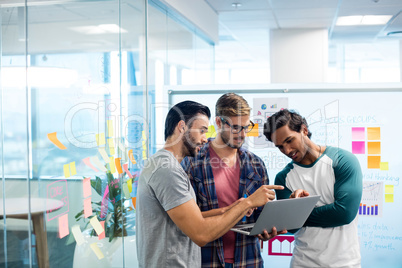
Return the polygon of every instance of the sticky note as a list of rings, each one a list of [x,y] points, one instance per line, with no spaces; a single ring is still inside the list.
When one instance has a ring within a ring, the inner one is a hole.
[[[208,132],[206,134],[206,138],[212,138],[216,137],[216,133],[214,125],[210,125],[209,127],[208,125]]]
[[[380,127],[368,127],[367,130],[367,139],[370,140],[380,140],[381,138],[380,131]]]
[[[91,162],[100,170],[103,172],[106,172],[107,170],[100,161],[98,157],[96,156],[94,156],[90,158]]]
[[[107,120],[107,124],[108,134],[109,137],[113,137],[114,136],[113,121],[114,120]]]
[[[100,240],[105,238],[105,231],[104,224],[105,226],[105,221],[100,221],[100,223],[102,227],[104,230],[101,234],[98,235],[98,239]]]
[[[80,228],[79,225],[74,225],[71,229],[73,235],[78,246],[79,246],[85,242],[85,240],[83,236]]]
[[[352,127],[352,140],[365,140],[365,128],[363,127]]]
[[[368,169],[380,169],[380,167],[381,157],[379,156],[368,156],[368,162],[367,160],[368,164]]]
[[[62,238],[69,234],[68,219],[68,214],[64,214],[58,218],[59,230],[59,238]]]
[[[92,216],[93,211],[92,210],[91,197],[84,199],[84,217],[87,218],[91,216]]]
[[[90,177],[86,178],[84,178],[83,181],[83,196],[84,198],[90,196],[91,194],[91,186]]]
[[[89,157],[88,157],[84,159],[83,160],[84,164],[85,164],[95,171],[95,172],[99,172],[98,171],[92,164]]]
[[[90,246],[92,250],[96,255],[98,259],[103,259],[104,257],[103,253],[102,252],[98,246],[96,242],[95,242],[91,244],[90,245]]]
[[[388,194],[393,194],[394,192],[394,185],[385,185],[385,193]]]
[[[365,141],[352,141],[352,153],[355,154],[365,154]]]
[[[132,197],[132,202],[135,209],[136,207],[136,197]]]
[[[58,140],[57,136],[57,132],[55,132],[47,134],[48,139],[55,145],[60,149],[63,150],[67,149],[66,146],[65,146]]]
[[[104,232],[104,229],[100,223],[96,216],[95,216],[90,219],[90,223],[94,229],[98,236],[103,232]]]
[[[77,174],[75,162],[71,162],[70,165],[71,176],[76,175]]]
[[[115,161],[114,157],[111,157],[109,158],[110,160],[109,164],[110,170],[112,174],[116,172]]]
[[[109,148],[113,147],[114,148],[115,147],[114,143],[114,139],[108,139],[108,144]]]
[[[107,184],[101,203],[101,218],[104,218],[106,215],[108,207],[107,206],[108,199],[109,193],[109,187]]]
[[[129,191],[130,194],[132,191],[132,181],[130,178],[128,181],[127,179],[127,184]]]
[[[120,161],[122,159],[120,158],[115,158],[115,166],[119,174],[122,174],[123,172]]]
[[[135,165],[137,163],[134,157],[133,150],[134,149],[130,149],[128,153],[128,156],[130,160],[132,163],[133,164]]]
[[[145,132],[146,131],[142,131],[142,139],[146,141],[147,139]]]
[[[126,164],[123,164],[123,168],[125,172],[126,172],[129,177],[129,178],[133,178],[133,177],[128,168],[128,163],[124,163]]]
[[[386,171],[384,170],[389,170],[389,166],[388,162],[380,162],[380,170]]]
[[[125,199],[130,199],[131,196],[130,195],[129,189],[128,188],[127,183],[125,183],[122,185],[124,196],[127,198]]]
[[[246,133],[246,136],[253,137],[258,137],[259,135],[258,124],[256,123],[253,128],[250,132]]]
[[[385,202],[388,203],[393,203],[394,201],[394,194],[385,194]]]
[[[96,134],[96,138],[97,144],[98,146],[105,145],[106,143],[105,138],[105,134],[103,133],[99,133],[101,134]]]
[[[106,150],[104,149],[106,148],[101,147],[103,148],[99,148],[98,150],[103,159],[105,163],[109,163],[110,160],[108,155],[107,154]]]
[[[63,169],[65,178],[71,177],[70,176],[70,171],[69,166],[70,168],[69,164],[65,164],[64,166],[63,164]]]
[[[125,152],[126,148],[122,142],[120,140],[118,143],[118,146],[122,152]]]
[[[368,147],[368,154],[381,154],[381,142],[369,142],[367,143]]]

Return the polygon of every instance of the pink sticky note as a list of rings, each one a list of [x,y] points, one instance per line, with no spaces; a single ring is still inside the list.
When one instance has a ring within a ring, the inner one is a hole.
[[[91,216],[92,216],[93,211],[92,213],[91,197],[90,197],[84,200],[84,217],[87,218]]]
[[[98,172],[98,170],[94,167],[90,161],[90,158],[88,157],[84,159],[83,158],[83,162],[92,169],[96,172]]]
[[[69,233],[68,218],[68,214],[64,214],[58,218],[59,230],[59,238],[62,238],[68,235]]]
[[[105,221],[100,221],[100,223],[102,227],[104,230],[101,234],[98,235],[99,240],[103,239],[104,237],[105,239]]]
[[[128,163],[124,164],[123,163],[123,168],[127,174],[128,174],[129,178],[133,178],[133,177],[128,168]]]
[[[365,142],[363,141],[352,141],[352,153],[355,154],[365,154]]]
[[[88,178],[83,179],[83,197],[85,198],[91,195],[91,184],[89,176]]]
[[[352,140],[365,140],[365,128],[363,127],[352,127]]]
[[[101,216],[103,219],[106,215],[108,208],[108,202],[109,192],[109,188],[107,184],[101,203]]]

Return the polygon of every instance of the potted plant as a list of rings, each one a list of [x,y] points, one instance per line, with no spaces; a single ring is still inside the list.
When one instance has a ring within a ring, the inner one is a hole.
[[[137,262],[135,246],[135,214],[132,212],[131,199],[123,189],[127,183],[132,184],[136,183],[137,174],[125,181],[122,181],[126,174],[121,174],[116,179],[108,169],[104,178],[96,176],[95,180],[91,180],[91,186],[102,199],[97,202],[92,201],[92,206],[93,216],[86,218],[84,216],[84,209],[75,215],[76,221],[82,221],[86,222],[83,233],[86,243],[80,246],[76,246],[73,267],[123,267],[123,257],[125,256],[127,264],[131,263],[130,265]],[[89,221],[93,217],[97,217],[100,222],[104,220],[105,239],[100,240]],[[105,258],[100,258],[96,255],[90,252],[89,246],[94,243],[97,243]],[[123,248],[127,254],[123,255]],[[124,242],[124,247],[121,246]]]

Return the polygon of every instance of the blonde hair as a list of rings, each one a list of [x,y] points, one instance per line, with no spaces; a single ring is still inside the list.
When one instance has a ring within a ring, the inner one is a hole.
[[[216,104],[215,109],[216,116],[224,116],[228,117],[233,116],[245,116],[250,115],[250,111],[251,109],[246,100],[242,97],[234,93],[226,93],[219,98]]]

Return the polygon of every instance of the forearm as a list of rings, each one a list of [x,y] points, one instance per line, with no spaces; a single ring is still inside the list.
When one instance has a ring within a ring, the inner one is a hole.
[[[225,213],[225,208],[217,208],[219,209],[214,209],[206,211],[202,211],[202,216],[205,218],[211,217],[219,215],[223,215],[221,214]]]

